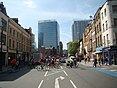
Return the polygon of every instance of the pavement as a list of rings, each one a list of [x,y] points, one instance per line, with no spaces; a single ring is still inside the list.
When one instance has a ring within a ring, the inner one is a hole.
[[[100,67],[98,63],[96,68],[98,68],[111,71],[112,72],[117,72],[117,65],[101,65]],[[93,67],[93,62],[86,62],[86,65],[84,61],[80,61],[82,62],[79,64],[81,64],[88,67]],[[94,66],[94,68],[95,68],[95,67]]]
[[[9,73],[11,69],[11,66],[2,66],[2,71],[0,71],[0,77],[6,74],[10,74]],[[28,66],[24,66],[20,67],[20,70],[26,69],[27,67]]]

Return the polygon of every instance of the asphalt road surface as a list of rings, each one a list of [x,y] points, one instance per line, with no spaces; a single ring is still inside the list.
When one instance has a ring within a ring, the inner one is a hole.
[[[6,74],[2,76],[0,76],[0,88],[117,88],[117,77],[92,69],[88,67],[82,66],[81,65],[77,68],[70,68],[65,66],[61,66],[60,69],[51,68],[49,71],[38,71],[35,69],[31,69],[31,70],[27,68],[17,72]]]

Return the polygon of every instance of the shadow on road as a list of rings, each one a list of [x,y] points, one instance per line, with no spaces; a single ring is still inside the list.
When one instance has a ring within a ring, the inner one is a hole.
[[[31,69],[25,68],[24,69],[17,71],[13,72],[9,72],[2,74],[0,74],[0,81],[13,81],[28,73]]]

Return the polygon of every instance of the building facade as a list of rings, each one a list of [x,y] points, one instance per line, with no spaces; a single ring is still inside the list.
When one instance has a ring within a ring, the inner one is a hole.
[[[75,41],[80,40],[84,37],[81,36],[83,36],[83,32],[85,32],[85,29],[87,25],[89,22],[89,20],[81,20],[77,21],[74,21],[73,25],[72,26],[72,40]]]
[[[8,38],[7,36],[8,40],[8,57],[12,58],[10,59],[14,59],[14,58],[18,60],[21,59],[25,61],[26,59],[32,57],[30,56],[31,54],[31,47],[32,49],[31,45],[32,47],[31,40],[31,35],[28,30],[29,29],[25,29],[19,25],[18,20],[18,19],[13,18],[15,19],[9,18],[9,20],[8,27],[9,25],[8,30]]]
[[[96,49],[95,53],[98,60],[101,59],[102,59],[102,34],[101,21],[100,11],[102,7],[100,7],[97,11],[94,16],[94,25],[95,29],[94,27],[95,31],[95,35],[96,45]]]
[[[60,38],[59,25],[57,21],[47,20],[43,20],[45,21],[39,21],[38,24],[38,46],[39,50],[40,50],[42,46],[46,48],[49,48],[54,47],[56,50],[59,44]]]
[[[117,0],[110,0],[106,1],[103,5],[100,13],[101,17],[101,21],[102,35],[103,49],[102,48],[103,59],[107,58],[110,65],[111,64],[117,64]]]
[[[7,38],[8,24],[8,18],[5,7],[4,8],[3,2],[0,2],[0,66],[5,65],[6,65],[7,56],[6,58],[7,54]]]
[[[85,59],[86,57],[89,62],[90,60],[90,59],[92,56],[92,23],[89,23],[86,28],[86,32],[85,30],[84,35],[83,39],[85,39],[83,41],[84,45],[83,45],[86,52],[85,57]]]

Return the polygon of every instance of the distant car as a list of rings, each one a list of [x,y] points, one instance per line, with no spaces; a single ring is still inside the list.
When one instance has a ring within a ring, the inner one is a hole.
[[[60,62],[62,63],[66,63],[66,60],[64,58],[60,58]]]

